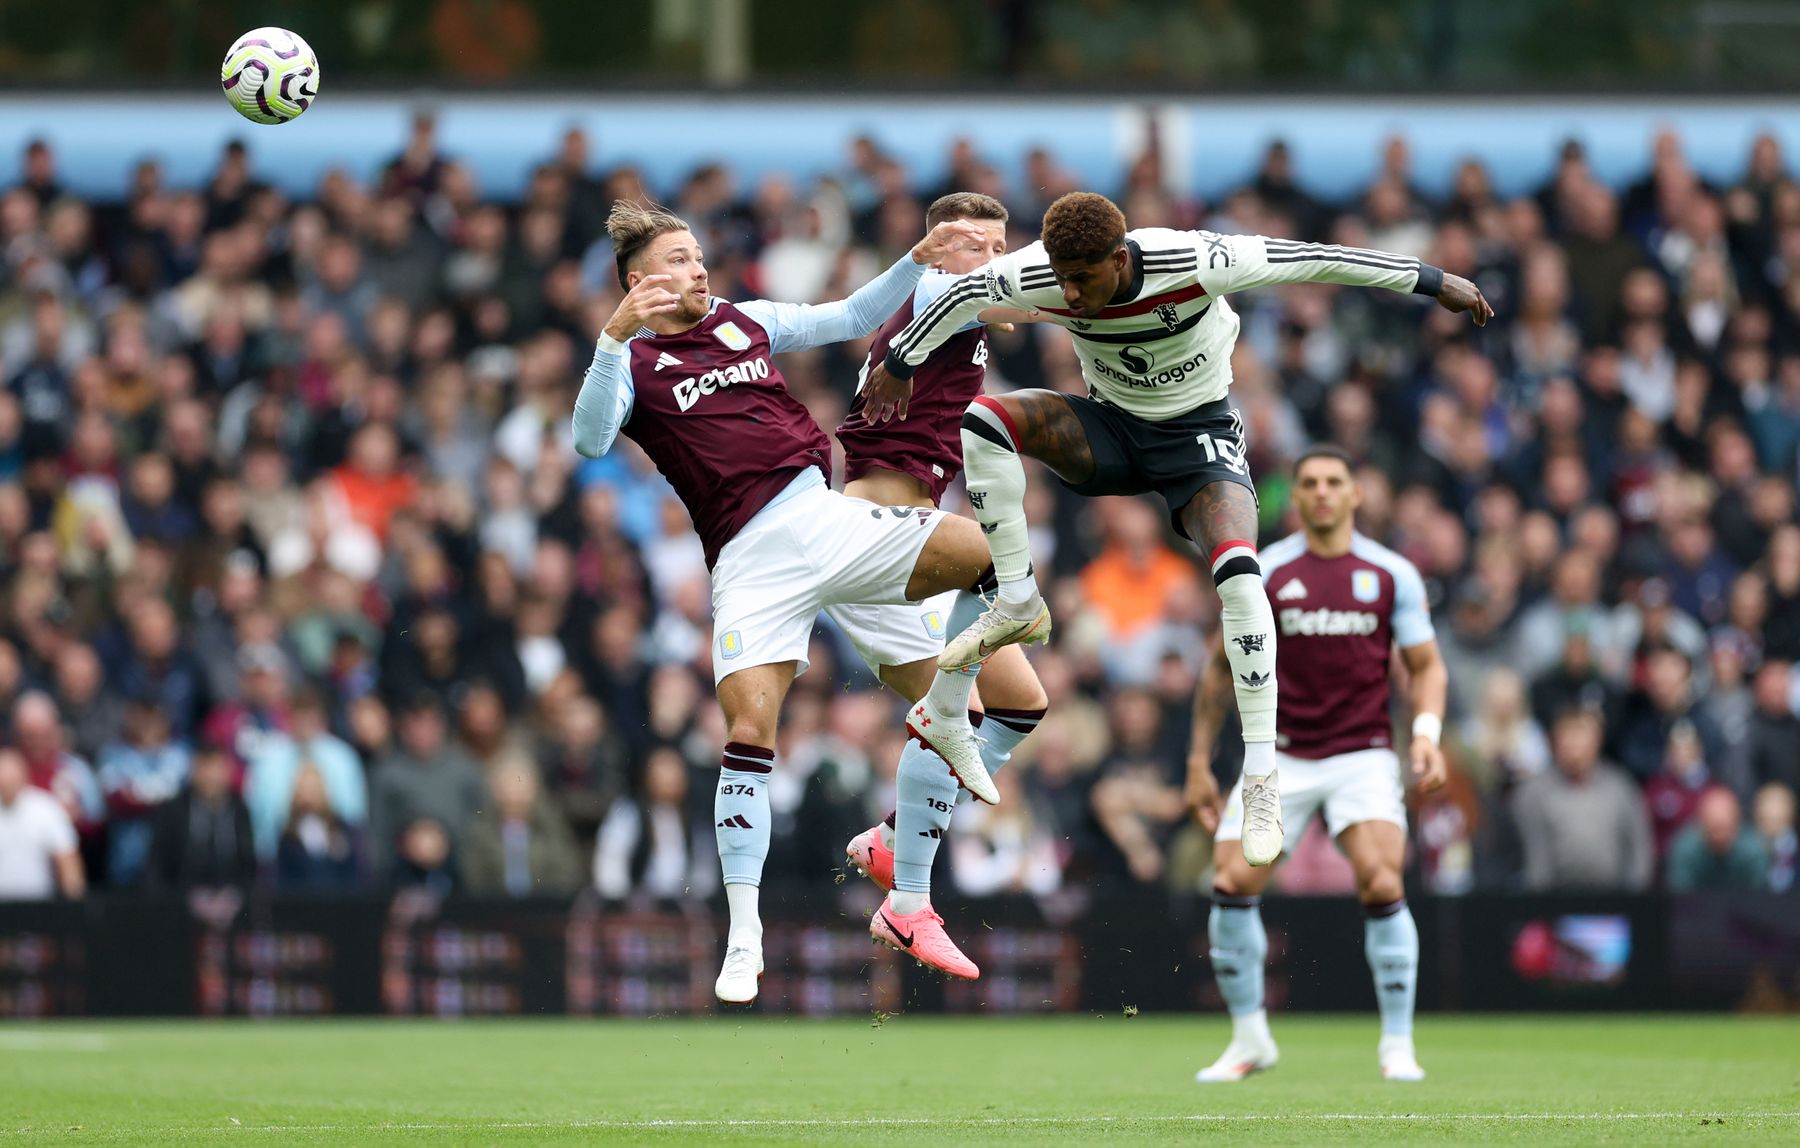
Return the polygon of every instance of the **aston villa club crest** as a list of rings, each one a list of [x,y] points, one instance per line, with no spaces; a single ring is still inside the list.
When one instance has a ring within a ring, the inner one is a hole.
[[[742,351],[748,349],[751,344],[751,339],[734,322],[728,321],[719,325],[715,330],[716,337],[728,348],[735,351]]]
[[[945,627],[943,615],[938,611],[930,611],[923,615],[922,621],[928,637],[935,641],[943,641],[945,637]]]
[[[1352,576],[1352,595],[1358,602],[1373,603],[1380,599],[1380,583],[1377,574],[1371,570],[1356,570]]]
[[[1180,321],[1178,309],[1174,303],[1164,303],[1156,306],[1154,312],[1158,319],[1167,327],[1172,330],[1178,326]]]

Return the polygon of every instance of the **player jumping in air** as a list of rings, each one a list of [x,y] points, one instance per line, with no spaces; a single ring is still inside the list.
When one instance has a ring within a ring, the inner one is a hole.
[[[975,663],[1006,643],[1044,641],[1051,622],[1030,566],[1021,453],[1045,462],[1076,493],[1090,496],[1158,492],[1168,505],[1176,530],[1206,553],[1221,602],[1221,626],[1243,728],[1246,820],[1242,854],[1254,866],[1277,859],[1283,844],[1276,762],[1276,636],[1257,557],[1257,504],[1247,465],[1241,416],[1226,401],[1239,322],[1224,294],[1278,283],[1329,282],[1424,294],[1484,325],[1493,310],[1472,283],[1407,256],[1257,236],[1157,229],[1127,231],[1124,216],[1110,200],[1093,193],[1071,193],[1055,201],[1044,215],[1041,240],[965,276],[895,338],[864,389],[872,423],[882,424],[904,404],[912,372],[940,345],[988,306],[1018,307],[1070,330],[1090,393],[1084,398],[1039,389],[974,399],[962,423],[969,498],[991,545],[999,585],[995,606],[948,642],[939,665],[949,671]]]
[[[1347,454],[1324,445],[1305,452],[1294,467],[1294,498],[1305,528],[1263,551],[1265,587],[1282,639],[1276,667],[1282,698],[1277,738],[1283,821],[1300,829],[1322,811],[1327,830],[1352,863],[1365,918],[1365,947],[1382,1019],[1377,1058],[1384,1078],[1401,1081],[1423,1080],[1411,1039],[1419,946],[1417,929],[1405,902],[1402,877],[1407,825],[1400,763],[1391,743],[1388,684],[1394,647],[1409,671],[1412,733],[1408,750],[1411,780],[1425,793],[1443,785],[1446,765],[1438,745],[1448,684],[1418,572],[1406,559],[1354,531],[1354,514],[1361,498]],[[1231,668],[1221,650],[1207,666],[1195,704],[1187,799],[1201,825],[1216,834],[1214,900],[1209,919],[1210,959],[1233,1021],[1233,1037],[1217,1062],[1196,1074],[1201,1083],[1236,1081],[1275,1064],[1279,1056],[1264,1011],[1263,980],[1267,943],[1260,916],[1260,896],[1272,871],[1249,867],[1239,843],[1245,823],[1244,782],[1237,784],[1222,808],[1211,766],[1213,746],[1232,701]]]
[[[641,446],[673,486],[697,527],[713,577],[715,682],[728,730],[713,812],[730,914],[727,954],[714,990],[724,1003],[746,1003],[755,998],[763,966],[757,892],[770,840],[769,779],[774,766],[778,714],[792,680],[806,668],[809,637],[818,611],[835,603],[903,603],[981,584],[991,567],[988,549],[977,524],[933,509],[872,506],[827,488],[830,441],[786,387],[773,355],[872,333],[910,294],[928,265],[960,247],[986,243],[982,229],[963,221],[940,224],[904,258],[844,301],[813,306],[757,301],[736,305],[710,296],[703,254],[687,223],[668,213],[620,201],[607,218],[619,279],[628,292],[600,336],[572,416],[576,449],[586,457],[602,457],[622,432]],[[973,677],[942,672],[927,691],[934,712],[951,716],[922,723],[915,732],[979,796],[995,796],[966,712]],[[951,945],[934,915],[890,918],[920,960],[942,964]]]
[[[947,339],[917,371],[907,420],[876,427],[867,420],[865,399],[860,393],[836,434],[846,458],[846,494],[880,505],[933,508],[962,469],[960,425],[964,409],[983,390],[988,352],[985,323],[1025,317],[1017,312],[987,307],[972,324]],[[906,952],[905,938],[888,923],[922,911],[935,914],[929,903],[931,866],[958,799],[958,784],[938,759],[916,741],[909,741],[898,767],[896,811],[884,822],[856,836],[846,848],[849,863],[891,895],[870,921],[874,938]],[[961,590],[919,603],[884,606],[838,605],[827,609],[883,682],[913,703],[909,727],[940,717],[927,696],[946,633],[954,634],[974,621],[986,606],[980,596]],[[959,248],[946,255],[874,337],[865,371],[881,361],[894,337],[963,275],[1005,252],[1007,209],[997,200],[977,193],[953,193],[936,200],[927,211],[927,226],[960,219],[982,229],[987,241],[978,249]],[[1022,650],[1009,647],[957,673],[981,673],[981,753],[988,772],[997,771],[1044,716],[1048,700]],[[975,964],[957,951],[959,961],[944,971],[971,979],[980,974]]]

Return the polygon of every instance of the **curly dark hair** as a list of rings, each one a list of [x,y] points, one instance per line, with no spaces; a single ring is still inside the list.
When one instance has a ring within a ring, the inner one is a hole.
[[[1050,259],[1057,262],[1094,263],[1110,255],[1125,241],[1126,223],[1122,211],[1104,195],[1088,192],[1075,192],[1064,195],[1053,202],[1045,212],[1042,225],[1042,241]]]

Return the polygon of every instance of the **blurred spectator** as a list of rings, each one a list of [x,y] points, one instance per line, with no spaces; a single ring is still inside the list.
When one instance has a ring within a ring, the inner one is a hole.
[[[1714,787],[1703,794],[1693,823],[1675,837],[1668,854],[1666,884],[1671,892],[1747,891],[1765,889],[1768,884],[1768,856],[1766,844],[1753,828],[1743,824],[1739,801],[1729,790]]]
[[[576,845],[567,823],[543,797],[536,765],[522,752],[504,755],[489,771],[490,808],[477,815],[469,830],[467,847],[462,851],[462,869],[465,891],[478,896],[562,896],[573,892],[581,883]]]
[[[1776,893],[1786,893],[1794,887],[1797,869],[1800,865],[1800,833],[1796,829],[1796,798],[1793,790],[1779,783],[1769,783],[1757,791],[1753,807],[1753,826],[1761,838],[1769,860],[1769,888]]]
[[[702,830],[689,810],[688,768],[676,751],[664,747],[649,754],[640,794],[615,800],[598,829],[593,860],[593,884],[601,896],[618,901],[636,893],[662,901],[708,894],[718,882],[710,834]]]
[[[70,899],[81,897],[85,890],[85,879],[75,827],[60,801],[29,783],[26,762],[16,750],[0,747],[0,900],[47,900],[59,894]]]
[[[1199,579],[1194,565],[1164,544],[1161,524],[1149,503],[1138,499],[1107,499],[1108,545],[1081,573],[1080,586],[1085,599],[1104,625],[1102,649],[1117,678],[1134,682],[1148,682],[1165,648],[1179,648],[1179,644],[1167,631],[1179,600],[1197,598]]]
[[[1550,761],[1549,743],[1542,728],[1527,708],[1523,681],[1515,672],[1502,668],[1491,672],[1482,687],[1480,708],[1463,727],[1463,735],[1472,770],[1488,784],[1510,784],[1542,772]]]
[[[235,665],[240,678],[239,700],[215,707],[203,726],[202,739],[224,748],[231,756],[241,782],[244,771],[271,740],[286,733],[291,726],[292,716],[288,702],[287,659],[279,648],[268,642],[237,647]]]
[[[191,737],[206,706],[204,675],[198,662],[183,645],[175,613],[162,600],[153,598],[142,602],[131,616],[123,620],[130,633],[130,646],[120,668],[107,674],[126,696],[153,696],[170,721],[175,737]]]
[[[1047,897],[1061,887],[1062,869],[1055,838],[1037,816],[1023,790],[1018,770],[1004,770],[994,778],[1002,795],[999,807],[966,801],[958,808],[950,838],[951,867],[958,891],[973,897],[1015,892]]]
[[[106,746],[100,753],[98,779],[108,807],[108,882],[115,887],[136,885],[148,860],[154,832],[153,815],[155,808],[173,799],[186,782],[191,762],[187,746],[172,739],[167,718],[151,699],[135,699],[127,704],[122,741]]]
[[[1783,660],[1771,660],[1759,668],[1753,680],[1752,707],[1746,738],[1749,778],[1752,784],[1780,783],[1792,791],[1800,792],[1800,717],[1795,714],[1793,689],[1794,673],[1791,664]]]
[[[249,760],[243,791],[251,816],[258,857],[266,862],[273,859],[284,827],[290,822],[293,796],[302,774],[310,770],[319,774],[332,814],[347,827],[360,828],[367,819],[367,790],[361,761],[350,746],[331,733],[323,699],[314,691],[303,692],[291,708],[291,730],[265,738]]]
[[[1642,690],[1627,702],[1617,737],[1619,763],[1642,783],[1664,766],[1672,733],[1680,724],[1698,738],[1708,759],[1717,759],[1722,741],[1702,711],[1696,709],[1693,685],[1693,669],[1686,656],[1670,648],[1651,652],[1645,664]]]
[[[1100,779],[1092,789],[1092,803],[1095,818],[1122,860],[1124,872],[1133,880],[1150,884],[1165,876],[1167,839],[1187,818],[1181,786],[1171,774],[1171,762],[1180,760],[1158,750],[1161,716],[1151,694],[1136,689],[1119,692],[1112,700],[1113,756],[1102,766]]]
[[[195,752],[186,787],[156,811],[148,879],[151,885],[181,888],[246,887],[255,879],[257,869],[249,810],[233,789],[234,766],[226,751],[212,744],[202,744]]]
[[[627,786],[627,749],[600,705],[587,696],[580,696],[556,709],[553,728],[539,756],[545,783],[552,800],[567,815],[578,838],[595,832]]]
[[[52,794],[61,804],[85,842],[84,853],[98,857],[90,851],[98,848],[106,815],[105,797],[89,763],[66,750],[61,717],[50,695],[36,691],[23,694],[14,705],[11,716],[13,737],[26,768],[28,784]]]
[[[378,874],[386,874],[395,863],[397,852],[407,846],[403,838],[419,821],[428,820],[436,828],[421,832],[411,847],[428,857],[436,852],[431,836],[442,837],[446,857],[486,802],[485,786],[476,765],[462,749],[450,741],[441,703],[431,694],[420,694],[407,701],[398,713],[398,748],[375,767],[370,809],[371,856]]]
[[[330,892],[354,889],[360,880],[357,843],[355,833],[332,808],[323,774],[309,763],[301,766],[294,780],[287,818],[275,851],[275,886],[284,891]]]
[[[1714,784],[1713,774],[1708,768],[1701,739],[1691,724],[1682,721],[1672,729],[1668,738],[1662,768],[1646,782],[1645,791],[1657,856],[1666,858],[1671,840],[1694,818],[1704,798]]]
[[[1649,820],[1642,796],[1627,774],[1600,758],[1603,730],[1601,718],[1589,710],[1571,709],[1558,716],[1552,734],[1554,767],[1520,784],[1511,802],[1522,839],[1526,887],[1539,891],[1605,890],[1638,891],[1650,886],[1655,860]]]
[[[458,889],[460,880],[451,839],[442,823],[430,818],[420,818],[405,825],[397,837],[395,855],[390,872],[391,884],[400,889],[418,889],[436,896],[446,896]]]

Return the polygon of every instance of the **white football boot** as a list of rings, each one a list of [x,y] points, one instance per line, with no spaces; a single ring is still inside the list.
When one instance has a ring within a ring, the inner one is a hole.
[[[1195,1081],[1202,1084],[1239,1082],[1254,1074],[1274,1067],[1279,1059],[1279,1051],[1268,1028],[1266,1012],[1259,1012],[1250,1016],[1234,1019],[1232,1039],[1217,1061],[1196,1073]]]
[[[735,946],[728,948],[721,972],[715,983],[715,995],[723,1004],[742,1005],[755,1001],[759,991],[759,983],[764,971],[764,963],[760,947]]]
[[[1047,643],[1052,630],[1051,612],[1040,596],[1038,609],[1033,616],[1022,618],[1014,617],[1001,611],[998,607],[988,609],[966,628],[948,640],[938,659],[938,668],[949,673],[982,662],[1006,645]]]
[[[1417,1082],[1425,1079],[1425,1072],[1417,1061],[1412,1037],[1408,1035],[1383,1035],[1378,1046],[1378,1057],[1381,1073],[1385,1080],[1400,1082]]]
[[[1277,770],[1272,770],[1264,779],[1245,777],[1242,789],[1244,816],[1241,838],[1241,847],[1245,860],[1253,867],[1269,866],[1281,856],[1284,846],[1281,802]]]

